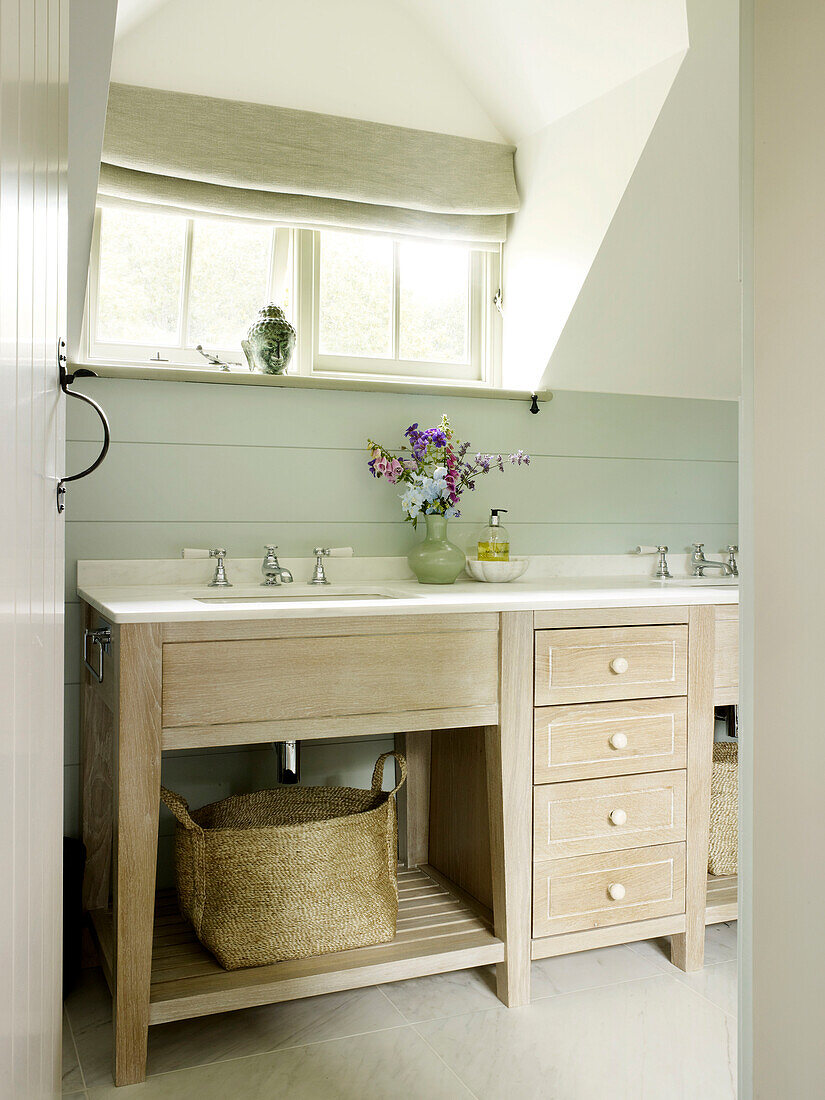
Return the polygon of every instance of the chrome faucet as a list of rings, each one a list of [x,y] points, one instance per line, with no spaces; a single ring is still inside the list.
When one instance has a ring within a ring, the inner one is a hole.
[[[226,574],[224,560],[227,554],[226,549],[219,548],[209,550],[209,557],[218,559],[213,579],[209,584],[210,587],[233,587],[229,581]]]
[[[728,564],[734,577],[739,575],[738,565],[736,559],[736,555],[739,551],[739,547],[736,545],[729,545],[725,548],[728,555]]]
[[[704,555],[704,543],[694,543],[690,561],[692,566],[692,575],[695,577],[703,577],[705,568],[712,568],[719,569],[722,576],[730,576],[734,575],[731,566],[726,562],[706,559]]]
[[[265,578],[261,586],[277,586],[283,583],[293,583],[293,576],[289,570],[281,567],[276,552],[278,548],[276,545],[266,545],[264,558],[260,569]]]

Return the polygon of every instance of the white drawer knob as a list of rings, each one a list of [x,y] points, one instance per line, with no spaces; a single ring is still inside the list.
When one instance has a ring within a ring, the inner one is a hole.
[[[623,749],[627,747],[628,740],[626,734],[620,732],[618,733],[614,733],[610,738],[610,745],[616,749]]]
[[[616,674],[624,674],[628,669],[628,660],[622,657],[618,657],[613,659],[610,663],[611,670]]]
[[[612,883],[608,885],[608,894],[611,899],[617,901],[623,900],[626,894],[626,889],[621,883]]]
[[[627,820],[627,813],[622,809],[615,809],[610,813],[609,818],[614,825],[621,826],[625,824]]]

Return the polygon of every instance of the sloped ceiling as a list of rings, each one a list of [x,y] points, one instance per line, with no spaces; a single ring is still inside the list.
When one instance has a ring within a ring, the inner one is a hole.
[[[688,47],[684,0],[506,0],[399,0],[431,33],[507,139],[516,143]]]
[[[738,243],[738,0],[689,0],[691,46],[549,359],[542,383],[557,388],[735,400],[740,393]]]

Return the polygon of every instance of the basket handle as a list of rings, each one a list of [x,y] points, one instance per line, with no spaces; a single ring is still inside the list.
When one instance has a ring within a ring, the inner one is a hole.
[[[161,785],[160,792],[161,799],[181,825],[188,830],[202,832],[202,828],[191,817],[186,799]]]
[[[376,762],[373,773],[371,787],[372,791],[376,793],[381,791],[383,784],[383,780],[384,764],[389,757],[394,757],[399,766],[400,774],[400,780],[389,794],[395,795],[407,779],[407,766],[405,757],[400,753],[396,751],[392,751],[380,755]]]

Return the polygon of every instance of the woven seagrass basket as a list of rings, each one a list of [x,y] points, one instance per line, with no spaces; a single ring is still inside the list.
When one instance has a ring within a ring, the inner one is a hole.
[[[162,799],[177,819],[175,854],[177,891],[181,912],[191,923],[200,941],[227,970],[250,967],[386,942],[395,936],[398,906],[397,883],[397,825],[395,796],[406,777],[406,762],[399,753],[383,753],[376,762],[370,790],[336,787],[287,787],[231,797],[190,812],[185,799],[162,787]],[[392,756],[399,762],[400,781],[390,793],[381,792],[385,760]]]
[[[737,874],[738,830],[738,745],[728,742],[714,743],[711,785],[708,871],[715,875]]]

